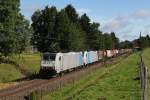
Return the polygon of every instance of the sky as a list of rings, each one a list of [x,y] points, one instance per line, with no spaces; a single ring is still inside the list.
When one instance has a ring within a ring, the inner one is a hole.
[[[104,32],[115,32],[117,37],[119,37],[121,41],[128,40],[133,40],[139,37],[140,31],[144,37],[146,34],[150,35],[150,8],[149,3],[150,5],[150,0],[21,0],[21,5],[20,10],[21,8],[21,12],[25,17],[25,18],[31,21],[31,17],[34,12],[39,9],[40,10],[44,9],[44,7],[48,5],[49,7],[51,6],[55,6],[59,9],[58,10],[62,9],[68,4],[72,4],[76,9],[79,15],[81,15],[85,13],[90,17],[92,23],[93,22],[99,22],[100,24],[100,30]]]

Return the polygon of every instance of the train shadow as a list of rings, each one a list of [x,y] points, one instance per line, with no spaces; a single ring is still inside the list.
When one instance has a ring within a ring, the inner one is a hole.
[[[12,81],[10,82],[15,82],[28,81],[36,79],[50,79],[56,76],[54,75],[42,75],[38,73],[39,74],[33,74],[26,76],[23,77]]]

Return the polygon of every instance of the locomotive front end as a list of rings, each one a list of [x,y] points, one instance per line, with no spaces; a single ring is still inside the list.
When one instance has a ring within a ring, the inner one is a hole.
[[[42,54],[41,55],[41,61],[40,74],[44,74],[42,75],[46,74],[50,74],[48,75],[56,73],[55,66],[56,57],[56,53],[44,53]]]

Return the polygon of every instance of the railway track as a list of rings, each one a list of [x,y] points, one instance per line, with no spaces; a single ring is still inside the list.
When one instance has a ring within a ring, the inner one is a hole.
[[[90,72],[95,70],[101,66],[103,64],[101,63],[96,63],[92,65],[88,65],[90,66],[85,68],[79,69],[76,70],[78,71],[73,71],[69,73],[68,73],[61,77],[56,77],[48,79],[35,79],[26,81],[19,84],[15,86],[10,87],[6,89],[0,90],[0,100],[25,100],[24,97],[28,95],[34,91],[38,91],[40,92],[48,90],[48,91],[52,91],[68,83],[72,82],[77,79],[86,74],[90,73]],[[124,54],[126,55],[118,56],[118,57],[107,60],[106,63],[113,63],[118,62],[115,60],[123,57],[125,57],[128,55]]]

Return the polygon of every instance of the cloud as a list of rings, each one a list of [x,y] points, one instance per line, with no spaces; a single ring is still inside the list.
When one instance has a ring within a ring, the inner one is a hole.
[[[144,19],[145,18],[149,18],[150,16],[150,11],[148,10],[140,10],[135,12],[130,16],[132,17],[133,15],[133,18]]]
[[[145,20],[145,18],[150,18],[150,11],[148,10],[138,10],[140,11],[136,11],[130,14],[126,15],[118,16],[110,21],[109,21],[105,23],[104,22],[104,27],[102,28],[105,32],[106,30],[111,31],[117,31],[122,29],[123,28],[124,28],[130,24],[131,24],[131,21],[135,22],[136,21],[140,19],[141,20]]]
[[[138,38],[140,36],[136,35],[135,35],[127,33],[123,33],[120,38],[121,38],[122,41],[127,40],[132,41],[134,39]]]
[[[147,34],[150,35],[150,23],[148,26],[147,24],[144,28],[144,30],[142,34],[142,35],[146,36]]]
[[[107,32],[113,31],[117,33],[117,37],[118,35],[121,39],[122,40],[129,39],[127,40],[132,40],[138,37],[137,33],[141,31],[142,30],[143,35],[149,34],[150,36],[150,24],[148,23],[150,20],[150,11],[148,10],[140,10],[129,14],[120,16],[117,16],[110,20],[108,20],[102,21],[105,23],[102,23],[102,31]],[[144,25],[148,25],[146,27],[142,26]],[[126,31],[125,33],[125,30],[129,30],[131,31]]]
[[[77,12],[81,15],[85,13],[91,13],[91,10],[86,8],[81,8],[77,9]]]
[[[138,35],[137,35],[132,27],[125,29],[120,31],[116,34],[121,40],[122,41],[126,40],[130,40],[130,41],[136,38],[138,38]]]
[[[129,23],[127,16],[119,16],[114,19],[110,20],[110,21],[105,23],[104,26],[103,28],[102,26],[102,30],[105,31],[116,31],[117,30],[118,31],[123,28],[127,26]]]

